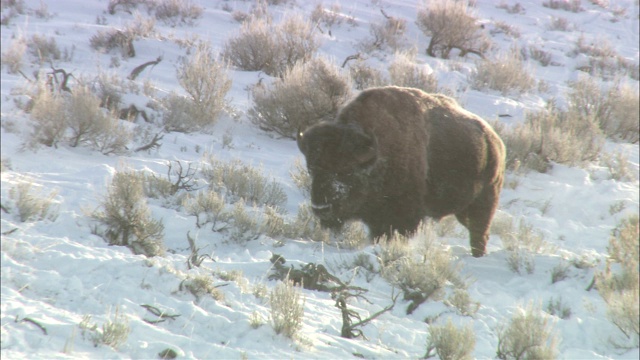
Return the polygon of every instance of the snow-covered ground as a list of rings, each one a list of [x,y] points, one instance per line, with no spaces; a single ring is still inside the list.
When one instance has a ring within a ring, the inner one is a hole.
[[[371,245],[355,251],[301,239],[275,240],[266,236],[240,244],[230,241],[225,233],[196,228],[195,219],[179,209],[162,207],[160,201],[149,201],[153,217],[165,223],[164,241],[169,250],[165,257],[145,258],[124,247],[108,246],[102,238],[92,234],[92,223],[87,214],[98,206],[115,171],[128,167],[165,174],[167,160],[199,163],[205,150],[222,160],[236,159],[259,167],[283,186],[289,198],[285,208],[293,218],[304,198],[288,175],[301,156],[294,141],[272,138],[251,124],[245,114],[251,104],[246,90],[265,74],[230,70],[233,85],[228,97],[239,118],[222,117],[210,134],[166,133],[158,150],[108,157],[84,147],[24,149],[28,117],[15,106],[13,91],[27,82],[21,75],[9,74],[3,63],[1,87],[2,115],[1,145],[3,163],[2,180],[2,205],[10,210],[9,190],[24,181],[33,181],[44,195],[55,191],[59,214],[56,219],[22,223],[14,213],[2,212],[1,291],[1,354],[3,359],[88,358],[155,358],[167,347],[176,350],[180,358],[210,359],[265,358],[417,358],[425,355],[428,327],[425,318],[450,318],[456,325],[471,324],[477,338],[473,358],[495,358],[497,343],[496,328],[522,306],[559,299],[572,310],[569,319],[554,318],[554,327],[560,339],[558,357],[569,359],[618,358],[638,359],[638,348],[624,352],[611,346],[609,339],[621,334],[606,318],[606,304],[596,290],[586,291],[596,271],[604,269],[609,235],[621,219],[638,212],[638,144],[607,142],[607,149],[624,153],[635,180],[614,181],[603,166],[569,167],[557,164],[547,173],[510,174],[502,194],[497,219],[525,220],[553,246],[553,252],[534,255],[534,273],[516,274],[509,269],[506,250],[497,235],[491,237],[485,258],[470,257],[466,235],[442,239],[461,263],[463,274],[473,279],[468,294],[482,305],[474,317],[459,316],[440,301],[427,301],[409,316],[405,311],[407,303],[399,299],[396,307],[362,328],[366,339],[346,339],[339,337],[343,318],[327,292],[304,290],[304,318],[299,340],[278,336],[268,322],[270,311],[268,300],[254,296],[252,289],[262,285],[271,290],[277,282],[269,280],[273,253],[281,254],[290,264],[322,263],[330,272],[353,285],[368,289],[366,299],[354,299],[349,307],[366,317],[390,304],[392,287],[379,276],[369,279],[361,272],[355,275],[352,262],[359,253],[374,255],[378,247]],[[635,64],[639,64],[638,1],[611,0],[606,8],[582,0],[583,11],[576,13],[542,6],[543,0],[520,1],[524,11],[512,15],[498,6],[499,1],[476,1],[474,11],[489,30],[499,21],[519,29],[517,40],[497,32],[491,39],[504,52],[515,44],[524,47],[535,46],[550,53],[554,66],[543,67],[533,60],[527,63],[535,77],[547,84],[546,92],[533,91],[516,96],[470,89],[468,75],[475,67],[475,56],[445,60],[424,56],[427,39],[415,25],[417,0],[356,0],[339,2],[342,15],[353,19],[320,34],[320,52],[341,63],[369,33],[370,23],[384,20],[380,11],[407,20],[406,44],[419,46],[418,62],[434,69],[440,83],[468,109],[490,120],[507,113],[506,121],[522,121],[525,111],[543,108],[546,100],[565,97],[568,81],[577,79],[579,58],[569,55],[580,35],[588,42],[608,42],[618,54]],[[108,0],[28,1],[27,9],[48,9],[49,17],[39,17],[32,11],[16,16],[0,28],[3,55],[20,36],[45,35],[70,52],[70,61],[59,60],[53,65],[92,80],[100,71],[125,78],[134,67],[163,55],[162,62],[136,79],[138,86],[149,80],[161,94],[180,90],[174,71],[185,49],[166,39],[198,37],[210,41],[217,52],[240,27],[228,10],[249,11],[252,1],[193,1],[204,8],[203,16],[192,25],[171,26],[156,22],[157,37],[134,41],[137,55],[111,68],[113,55],[92,51],[88,39],[100,29],[123,26],[134,18],[124,11],[107,14]],[[117,349],[95,345],[77,326],[87,314],[99,327],[113,317],[116,307],[128,320],[131,331],[126,342]],[[213,278],[225,298],[199,297],[178,289],[186,276],[241,271],[246,283]],[[298,0],[268,7],[276,18],[294,12],[308,17],[318,2]],[[205,260],[200,268],[187,269],[187,231],[214,261]],[[155,318],[143,306],[149,304],[180,317],[153,325],[143,320]],[[552,17],[567,18],[571,31],[551,31],[547,26]],[[552,284],[552,269],[566,264],[569,277]],[[381,50],[370,58],[385,67],[392,54]],[[30,74],[39,67],[27,53],[23,73]],[[266,324],[254,329],[249,319],[257,313]],[[143,96],[129,95],[125,100],[144,106]],[[41,329],[24,318],[35,320],[47,331]],[[637,90],[639,82],[626,79]],[[231,146],[223,146],[231,135]]]

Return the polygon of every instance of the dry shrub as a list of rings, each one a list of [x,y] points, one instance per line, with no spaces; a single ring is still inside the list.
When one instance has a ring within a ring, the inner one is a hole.
[[[106,155],[109,154],[120,154],[126,152],[126,146],[131,139],[131,135],[130,131],[121,125],[118,119],[105,113],[100,107],[100,101],[87,87],[81,86],[77,86],[65,104],[65,114],[67,125],[71,131],[71,136],[69,140],[71,146],[75,147],[81,144],[87,144]]]
[[[510,359],[554,359],[558,356],[557,352],[558,338],[553,332],[553,327],[548,318],[544,315],[539,307],[530,304],[525,308],[518,308],[510,320],[501,324],[497,330],[498,342],[498,346],[496,357],[503,360]]]
[[[147,7],[152,5],[152,0],[110,0],[108,5],[107,10],[109,14],[114,15],[117,10],[119,9],[125,12],[130,13],[134,11],[140,5],[146,5]]]
[[[438,92],[437,79],[431,70],[429,73],[426,68],[416,64],[416,54],[413,50],[406,52],[396,52],[394,58],[390,64],[388,69],[389,73],[389,85],[417,88],[429,93],[433,93]]]
[[[295,220],[290,226],[291,231],[288,237],[295,238],[309,239],[311,240],[325,243],[329,243],[331,239],[331,232],[321,226],[315,215],[313,214],[310,203],[306,202],[299,205]]]
[[[22,182],[9,189],[8,196],[17,212],[17,214],[21,222],[34,221],[38,221],[46,219],[53,220],[58,216],[58,209],[54,208],[54,199],[58,193],[56,190],[47,195],[40,192],[36,193],[32,190],[35,184],[31,181],[27,182]]]
[[[491,89],[499,91],[504,95],[514,92],[520,94],[533,89],[536,83],[535,78],[530,74],[521,57],[519,49],[512,49],[508,52],[499,55],[493,60],[486,59],[479,62],[476,67],[476,71],[471,79],[472,85],[475,89]]]
[[[572,26],[566,18],[562,17],[551,17],[548,27],[549,30],[560,31],[567,31],[571,30]]]
[[[120,171],[115,173],[113,178],[108,187],[107,193],[102,200],[100,206],[101,210],[95,210],[91,216],[106,228],[98,233],[111,245],[127,246],[136,254],[143,254],[148,257],[163,255],[165,251],[163,240],[164,225],[159,221],[152,218],[150,210],[147,205],[143,187],[143,177],[131,171]]]
[[[576,13],[584,10],[581,5],[581,0],[550,0],[546,1],[543,1],[542,6],[553,9],[559,9]]]
[[[57,45],[56,40],[52,37],[47,38],[45,35],[34,34],[31,38],[27,43],[27,47],[30,53],[34,58],[38,59],[41,64],[46,62],[50,62],[54,60],[59,60],[61,57],[61,52]]]
[[[589,41],[582,35],[577,39],[575,48],[568,54],[575,56],[579,54],[585,54],[589,59],[585,62],[579,63],[577,69],[591,75],[600,77],[606,80],[615,79],[625,75],[637,81],[640,76],[640,67],[632,61],[628,60],[617,53],[614,47],[607,38],[598,37]]]
[[[1,61],[2,67],[6,67],[9,74],[15,74],[22,70],[21,69],[23,64],[23,58],[28,46],[27,47],[27,43],[23,37],[18,37],[13,40],[6,50],[1,56]]]
[[[196,217],[196,226],[199,228],[209,223],[211,223],[212,230],[216,230],[216,227],[219,221],[228,221],[228,215],[225,211],[225,204],[224,199],[216,191],[200,191],[195,196],[189,195],[183,201],[183,205],[187,214],[191,215]]]
[[[427,55],[434,57],[440,56],[445,59],[449,58],[451,50],[456,49],[460,49],[460,55],[465,55],[468,53],[474,53],[483,56],[490,46],[490,41],[487,36],[478,25],[475,17],[468,9],[466,1],[444,0],[437,0],[435,1],[425,2],[419,7],[416,22],[421,31],[426,35],[431,37],[430,42],[427,48]]]
[[[437,236],[432,224],[428,222],[421,224],[413,238],[420,242],[413,249],[407,243],[408,239],[402,235],[396,234],[391,238],[386,240],[378,257],[380,264],[382,276],[393,285],[399,287],[403,292],[405,301],[410,299],[411,303],[406,310],[408,314],[412,313],[420,304],[429,299],[439,300],[444,297],[446,288],[451,285],[455,288],[465,288],[466,284],[460,273],[460,264],[453,261],[449,250],[437,241]]]
[[[76,86],[71,94],[54,92],[50,88],[45,82],[39,82],[33,94],[27,110],[31,112],[31,118],[34,122],[29,145],[35,147],[38,143],[47,146],[56,146],[62,141],[67,141],[72,148],[81,145],[86,145],[106,155],[111,154],[124,154],[127,150],[127,145],[131,139],[131,132],[113,115],[100,108],[100,101],[91,91],[88,87],[82,85]]]
[[[204,165],[201,171],[204,177],[209,184],[210,189],[224,194],[233,201],[242,199],[247,202],[262,206],[282,207],[287,202],[287,197],[281,185],[273,179],[270,179],[262,174],[262,169],[246,164],[239,160],[233,160],[229,162],[224,162],[217,159],[211,155],[208,154],[204,156]]]
[[[365,63],[365,60],[359,59],[349,66],[350,75],[354,84],[355,88],[359,90],[363,90],[372,87],[380,86],[385,84],[386,80],[384,76],[380,70],[372,67]]]
[[[163,123],[167,131],[189,132],[207,130],[216,123],[222,113],[228,105],[225,97],[231,87],[232,81],[227,73],[228,65],[223,61],[217,60],[211,50],[211,45],[201,41],[193,50],[190,56],[182,60],[177,71],[178,81],[188,95],[186,98],[173,93],[163,100],[165,111],[163,115]]]
[[[152,18],[145,18],[139,14],[135,14],[134,20],[126,24],[122,29],[115,28],[100,30],[90,38],[90,46],[95,50],[103,52],[108,52],[114,49],[119,49],[123,58],[135,57],[136,53],[134,48],[133,41],[139,38],[147,38],[153,35],[155,31],[155,20]]]
[[[289,15],[277,24],[273,24],[269,18],[262,18],[253,16],[242,24],[239,34],[227,41],[223,49],[223,56],[231,62],[231,64],[243,70],[252,71],[262,71],[272,76],[281,76],[296,63],[306,61],[312,58],[319,46],[319,42],[315,35],[314,26],[299,15]]]
[[[129,324],[127,316],[120,312],[120,308],[116,306],[113,319],[108,319],[99,330],[96,323],[92,323],[91,319],[91,315],[84,315],[82,320],[78,325],[82,332],[84,338],[89,331],[89,336],[96,347],[100,345],[106,345],[111,347],[116,350],[123,344],[126,343],[131,330]],[[109,312],[106,316],[110,317]]]
[[[21,15],[25,14],[28,8],[23,0],[3,0],[0,4],[0,10],[2,13],[2,17],[0,21],[0,25],[8,26],[13,18]]]
[[[573,166],[596,160],[600,154],[604,143],[604,137],[596,122],[590,119],[584,119],[575,112],[571,111],[562,111],[551,101],[545,109],[527,114],[524,122],[509,127],[497,122],[493,123],[494,128],[503,140],[507,149],[507,165],[511,170],[526,169],[531,169],[541,172],[547,172],[552,162]]]
[[[336,3],[327,8],[326,9],[322,3],[318,3],[310,15],[310,19],[312,23],[317,24],[322,24],[329,29],[335,25],[340,25],[343,21],[343,17],[341,13],[341,8],[340,4]]]
[[[34,147],[38,144],[42,144],[48,147],[57,147],[58,142],[63,141],[67,127],[67,121],[65,111],[65,100],[61,93],[53,93],[43,81],[39,81],[36,89],[34,93],[31,97],[31,118],[34,122],[32,126],[33,130],[30,136],[32,144],[29,145]]]
[[[550,252],[554,249],[549,243],[544,240],[543,234],[538,231],[534,231],[532,226],[521,220],[518,225],[518,229],[512,229],[501,235],[501,240],[505,249],[508,253],[507,261],[510,270],[521,275],[525,269],[527,273],[532,274],[535,270],[534,255],[545,252]]]
[[[349,77],[341,72],[339,68],[328,60],[323,58],[315,58],[305,63],[299,62],[292,68],[284,73],[282,79],[277,79],[270,86],[255,87],[252,92],[254,105],[249,111],[249,116],[252,122],[263,130],[276,133],[281,136],[294,139],[298,131],[323,120],[333,119],[341,105],[345,103],[351,96],[351,85]]]
[[[304,314],[304,304],[305,302],[300,289],[295,287],[292,281],[287,278],[284,282],[279,282],[270,293],[269,299],[271,310],[271,322],[274,329],[277,334],[282,334],[289,338],[294,338],[301,328]]]
[[[257,208],[252,209],[251,213],[246,210],[246,206],[244,200],[242,199],[235,203],[232,211],[230,212],[229,216],[232,226],[230,230],[230,237],[234,242],[242,244],[260,237],[260,226],[258,219],[255,215],[259,212]]]
[[[556,298],[555,301],[553,297],[552,297],[547,304],[545,311],[551,315],[556,316],[562,319],[569,319],[572,313],[571,309],[568,305],[564,303],[561,297]]]
[[[505,22],[501,21],[496,21],[494,24],[495,28],[490,31],[491,35],[500,34],[498,33],[503,33],[508,36],[515,39],[519,38],[521,34],[519,29],[516,27]]]
[[[596,274],[596,286],[599,292],[606,302],[608,307],[607,312],[607,318],[620,330],[621,335],[612,336],[609,340],[614,347],[623,349],[638,348],[640,340],[640,309],[639,290],[640,279],[638,271],[639,263],[640,236],[638,214],[626,218],[614,229],[610,238],[608,247],[609,257],[607,261],[605,270]]]
[[[195,21],[202,16],[204,10],[201,6],[196,5],[190,0],[160,0],[155,3],[154,10],[155,17],[164,22],[172,26],[175,26],[180,24],[193,25]]]
[[[296,158],[293,167],[290,172],[290,176],[296,186],[300,190],[302,194],[305,198],[309,198],[311,191],[311,186],[312,180],[310,175],[305,165],[303,160],[300,158]]]
[[[399,18],[387,15],[383,12],[385,20],[380,22],[372,22],[369,30],[371,38],[364,41],[360,46],[364,52],[370,52],[377,49],[383,49],[387,47],[396,50],[402,47],[404,35],[406,30],[406,20]]]
[[[545,66],[545,67],[550,65],[552,61],[552,55],[548,52],[547,52],[536,47],[529,47],[527,56],[537,61],[543,66]],[[523,54],[527,51],[523,50]]]
[[[567,95],[570,111],[585,119],[596,122],[608,137],[634,143],[638,142],[640,129],[638,121],[640,117],[640,100],[638,91],[618,81],[614,82],[608,89],[601,87],[597,81],[589,77],[582,77],[576,81],[570,83],[570,90]]]
[[[464,316],[474,316],[480,308],[480,303],[472,299],[468,293],[467,289],[462,288],[460,289],[454,289],[453,293],[444,301],[445,305],[454,308],[455,312],[459,315]]]
[[[456,327],[449,318],[444,326],[430,325],[428,330],[427,347],[427,351],[424,357],[426,359],[433,358],[436,354],[440,360],[469,360],[473,359],[472,353],[474,349],[476,341],[472,326],[468,325],[461,328]]]
[[[504,9],[507,13],[512,14],[518,14],[523,13],[525,12],[525,8],[519,3],[517,3],[511,6],[504,2],[501,2],[497,7],[497,8]]]
[[[203,296],[211,295],[215,300],[220,301],[224,299],[224,294],[219,288],[215,286],[213,281],[213,277],[207,274],[197,275],[189,277],[182,282],[179,289],[184,289],[188,291],[195,296],[198,302]]]

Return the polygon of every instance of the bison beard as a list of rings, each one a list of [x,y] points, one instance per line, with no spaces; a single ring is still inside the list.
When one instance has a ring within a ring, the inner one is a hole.
[[[339,230],[346,221],[361,220],[367,225],[373,238],[390,235],[395,231],[408,235],[414,232],[425,217],[439,218],[452,214],[469,230],[472,255],[478,257],[485,255],[490,223],[497,207],[504,175],[505,149],[501,140],[489,125],[479,117],[463,109],[452,99],[443,95],[426,93],[416,89],[395,87],[383,87],[366,90],[340,110],[335,121],[316,124],[298,135],[298,147],[305,156],[309,173],[312,178],[311,199],[313,212],[320,220],[321,226]]]

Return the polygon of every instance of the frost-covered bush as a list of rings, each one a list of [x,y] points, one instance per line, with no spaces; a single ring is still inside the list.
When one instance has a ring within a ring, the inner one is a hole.
[[[162,101],[165,111],[163,115],[163,124],[168,131],[189,132],[207,130],[216,123],[219,117],[228,105],[225,97],[231,87],[232,81],[227,73],[227,63],[217,60],[213,54],[209,43],[200,42],[192,51],[190,56],[182,60],[177,71],[178,82],[187,94],[186,98],[173,93]]]
[[[506,126],[497,122],[493,123],[494,128],[503,140],[507,149],[507,167],[514,170],[521,169],[531,169],[545,173],[553,162],[574,166],[596,160],[600,155],[604,142],[604,136],[594,119],[583,118],[573,111],[563,111],[551,101],[545,109],[527,114],[525,121],[511,127]]]
[[[610,236],[608,249],[609,255],[605,270],[596,274],[596,287],[608,305],[607,318],[620,330],[621,335],[612,336],[609,341],[618,348],[638,348],[640,340],[640,306],[639,293],[640,276],[638,271],[640,252],[640,236],[638,215],[636,214],[623,219]]]
[[[633,143],[638,142],[640,130],[640,126],[637,120],[640,116],[640,99],[638,91],[627,85],[617,81],[607,88],[603,87],[593,78],[585,76],[569,84],[570,89],[567,95],[570,111],[575,112],[577,116],[596,122],[608,137],[615,138]]]
[[[165,251],[163,241],[164,226],[161,221],[152,218],[150,210],[147,205],[143,187],[143,177],[131,171],[120,171],[115,173],[106,193],[101,202],[99,210],[93,211],[92,216],[104,229],[96,229],[96,232],[100,235],[111,245],[127,246],[136,254],[143,254],[149,257],[163,255]]]
[[[507,262],[510,269],[514,272],[520,274],[525,270],[531,275],[535,270],[534,255],[549,250],[549,244],[544,240],[544,236],[539,232],[534,230],[532,226],[521,220],[518,225],[517,229],[514,229],[500,236],[504,247],[508,254]]]
[[[210,189],[226,195],[228,198],[243,199],[247,202],[262,206],[264,205],[276,207],[281,207],[287,202],[287,196],[282,187],[278,182],[263,175],[261,169],[244,163],[239,160],[234,160],[226,162],[215,159],[212,155],[205,155],[204,160],[205,163],[201,170],[204,177],[209,184]]]
[[[581,5],[581,0],[549,0],[541,2],[543,6],[553,9],[559,9],[576,13],[584,10]]]
[[[183,206],[188,214],[196,217],[196,226],[199,228],[211,222],[212,229],[215,230],[219,221],[225,221],[228,219],[228,215],[225,211],[225,204],[224,199],[216,191],[200,191],[195,196],[189,195],[183,201]]]
[[[6,67],[9,74],[13,74],[18,73],[21,69],[23,65],[23,58],[25,53],[27,49],[27,43],[25,39],[20,36],[13,40],[6,50],[1,56],[1,63],[2,67]]]
[[[175,26],[181,24],[193,25],[195,21],[202,16],[204,10],[201,6],[195,5],[191,0],[160,0],[155,2],[154,10],[154,14],[156,18],[172,26]]]
[[[106,113],[100,106],[100,100],[86,87],[80,86],[75,88],[70,96],[65,103],[64,114],[67,125],[71,133],[69,140],[70,146],[75,147],[81,144],[87,144],[104,154],[118,154],[126,151],[126,146],[131,139],[131,135],[130,131],[121,125],[118,119]]]
[[[478,25],[475,17],[468,8],[466,1],[443,0],[425,2],[419,7],[416,22],[421,31],[431,39],[427,48],[427,55],[434,57],[440,56],[445,59],[449,58],[450,52],[454,49],[460,50],[460,54],[474,53],[483,56],[490,46],[490,42],[487,36]]]
[[[89,40],[91,47],[95,50],[103,52],[108,52],[114,49],[119,49],[124,58],[136,57],[136,53],[133,41],[139,38],[146,38],[152,35],[155,30],[155,20],[152,18],[145,18],[138,14],[136,14],[133,21],[127,23],[121,28],[111,28],[98,30]]]
[[[30,114],[33,121],[30,137],[31,147],[35,147],[38,143],[50,147],[57,147],[58,143],[65,139],[65,133],[67,129],[67,120],[65,112],[65,99],[62,94],[51,91],[43,81],[39,81],[30,101]]]
[[[509,320],[502,323],[497,329],[498,345],[496,357],[503,360],[512,359],[554,359],[558,356],[557,351],[558,339],[553,330],[553,325],[540,309],[531,304],[525,308],[518,308]]]
[[[427,351],[424,358],[427,359],[432,358],[437,355],[440,360],[469,360],[473,359],[472,353],[474,349],[476,340],[473,330],[470,324],[460,328],[455,326],[449,318],[445,325],[430,325],[428,329],[427,347]]]
[[[471,78],[472,86],[476,89],[491,89],[499,91],[503,94],[507,94],[513,92],[520,94],[533,89],[536,83],[535,79],[529,72],[521,58],[521,52],[515,49],[512,49],[505,54],[498,55],[495,60],[485,59],[480,61],[476,67],[476,71]]]
[[[370,26],[369,31],[371,38],[364,40],[360,45],[361,50],[364,52],[370,52],[377,49],[391,48],[393,50],[397,50],[403,46],[403,39],[406,29],[406,20],[401,18],[390,16],[383,11],[384,20],[379,22],[372,22]]]
[[[271,85],[255,87],[252,91],[253,105],[249,112],[249,117],[254,124],[265,131],[272,132],[284,137],[295,139],[297,132],[322,120],[332,119],[336,115],[338,110],[351,96],[351,83],[349,77],[345,74],[334,64],[324,58],[315,58],[305,63],[299,61],[291,69],[286,71],[281,79],[276,79]]]
[[[27,47],[31,55],[41,63],[49,62],[55,60],[59,60],[61,57],[61,52],[54,37],[50,37],[48,38],[44,35],[35,34],[27,41]]]
[[[91,315],[87,315],[83,316],[83,320],[78,325],[82,332],[83,337],[88,335],[96,347],[100,345],[106,345],[111,347],[116,350],[127,341],[129,335],[131,330],[127,316],[123,314],[118,306],[116,306],[113,318],[107,313],[108,318],[100,329],[97,324],[91,321]]]
[[[385,84],[386,80],[384,76],[380,70],[369,65],[362,59],[358,59],[358,60],[349,66],[350,75],[354,84],[355,88],[359,90],[363,90],[372,87],[380,86]]]
[[[34,183],[30,181],[26,182],[22,182],[14,186],[10,189],[8,194],[14,208],[17,212],[18,217],[22,222],[33,221],[48,219],[54,220],[58,215],[58,211],[53,205],[55,204],[54,199],[57,195],[57,191],[53,191],[47,195],[33,191]]]
[[[405,299],[412,301],[407,310],[408,314],[414,311],[420,304],[429,299],[436,300],[442,299],[448,286],[460,289],[465,288],[466,284],[460,273],[460,264],[453,261],[449,250],[437,241],[437,236],[431,223],[422,223],[414,236],[420,243],[414,249],[407,245],[408,240],[398,233],[383,244],[379,258],[382,276],[393,285],[398,287],[403,291]]]
[[[396,52],[396,53],[388,68],[389,76],[389,85],[417,88],[429,93],[435,93],[438,89],[437,79],[433,73],[429,71],[424,67],[416,64],[416,53],[412,51],[408,51],[406,52]]]
[[[315,34],[314,25],[297,15],[289,15],[276,25],[268,18],[253,16],[243,23],[239,33],[225,43],[222,54],[234,66],[246,71],[262,71],[271,76],[281,76],[298,62],[305,62],[312,58],[319,46],[319,42]]]
[[[301,328],[304,314],[304,301],[301,290],[294,286],[293,282],[285,278],[285,281],[277,283],[270,294],[269,299],[271,310],[271,323],[274,329],[277,334],[282,334],[289,338],[294,338]]]

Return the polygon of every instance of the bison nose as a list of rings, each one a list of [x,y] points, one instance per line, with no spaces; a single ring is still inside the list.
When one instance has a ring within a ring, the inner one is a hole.
[[[331,204],[317,204],[311,203],[311,207],[315,215],[321,218],[324,216],[327,216],[331,212],[332,206]]]

